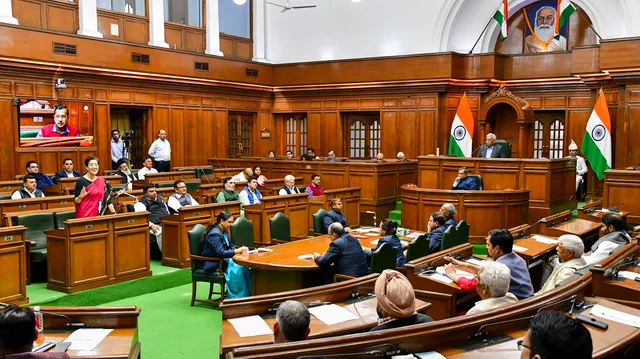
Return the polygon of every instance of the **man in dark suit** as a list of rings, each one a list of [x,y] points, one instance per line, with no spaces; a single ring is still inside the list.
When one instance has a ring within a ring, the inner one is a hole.
[[[342,211],[343,207],[342,199],[338,198],[334,198],[330,201],[332,209],[330,211],[326,212],[323,218],[324,228],[324,233],[328,233],[328,229],[331,224],[336,222],[341,224],[346,232],[350,232],[350,229],[347,223],[345,215]]]
[[[465,167],[461,167],[458,172],[458,175],[454,181],[451,190],[478,190],[478,185],[476,179],[468,176],[468,169]]]
[[[76,170],[74,170],[74,166],[73,161],[69,158],[65,158],[63,162],[63,170],[56,173],[54,177],[54,183],[58,183],[61,177],[62,178],[71,178],[75,177],[76,178],[81,176],[80,172]]]
[[[433,212],[430,217],[428,224],[428,232],[427,237],[430,242],[429,249],[429,253],[435,253],[440,251],[442,239],[447,226],[445,225],[446,221],[445,217],[439,212]]]
[[[343,226],[339,223],[333,223],[329,226],[328,235],[333,239],[327,251],[322,256],[317,252],[313,254],[315,262],[321,269],[325,270],[329,268],[331,264],[335,264],[336,274],[341,274],[349,276],[358,277],[366,275],[370,272],[366,260],[366,256],[358,240],[346,233]]]
[[[137,175],[130,170],[128,166],[127,160],[123,158],[117,161],[118,171],[114,173],[116,174],[114,175],[120,175],[123,179],[122,178],[122,183],[127,184],[129,184],[138,179]],[[128,187],[130,189],[131,189],[129,185]]]
[[[478,153],[478,158],[507,158],[506,149],[500,145],[495,143],[496,139],[496,135],[492,133],[488,133],[486,137],[486,141],[485,145],[482,145]]]
[[[446,203],[442,205],[440,209],[440,213],[445,217],[446,221],[445,226],[446,224],[447,228],[450,226],[456,226],[458,222],[457,221],[454,216],[458,213],[454,205],[450,203]]]

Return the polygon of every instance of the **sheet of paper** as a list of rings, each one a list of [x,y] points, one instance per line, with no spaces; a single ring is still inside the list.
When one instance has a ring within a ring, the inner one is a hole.
[[[312,254],[302,254],[304,255],[300,255],[299,254],[298,259],[303,260],[313,260],[314,258]]]
[[[248,251],[247,253],[249,254],[264,253],[269,252],[273,252],[273,250],[272,249],[260,247],[253,250]]]
[[[373,245],[377,246],[377,245],[379,241],[380,240],[376,240],[369,242]]]
[[[415,232],[411,233],[405,236],[409,238],[414,239],[420,236],[426,234],[422,232]]]
[[[484,261],[480,259],[473,257],[469,258],[465,261],[465,262],[478,265],[482,265],[482,264]]]
[[[273,335],[273,332],[266,322],[259,315],[250,316],[228,319],[240,337],[247,337],[265,335]]]
[[[461,270],[456,270],[456,274],[459,276],[471,279],[475,277],[475,275],[471,273]],[[436,272],[442,275],[447,276],[445,271],[444,266],[442,266],[436,268]]]
[[[74,332],[65,339],[64,342],[72,342],[68,350],[91,351],[95,349],[114,329],[83,328],[83,329],[79,329]]]
[[[513,245],[512,250],[518,252],[524,252],[528,250],[529,249],[521,246]]]
[[[331,303],[330,305],[326,305],[309,308],[309,312],[318,319],[327,325],[331,325],[352,320],[357,319],[359,317],[344,308]]]
[[[640,277],[640,273],[633,272],[629,271],[619,271],[618,274],[621,277],[633,280],[635,280],[635,278]]]
[[[534,235],[531,237],[535,239],[535,241],[547,244],[557,244],[558,242],[558,241],[552,238],[542,236],[538,235]]]
[[[601,212],[606,213],[610,212],[608,209],[604,208],[597,210],[597,212]]]
[[[402,246],[408,246],[409,244],[409,242],[404,240],[402,240],[400,241]]]
[[[371,233],[366,233],[367,236],[380,236],[380,234],[378,233],[373,233],[369,232]]]
[[[414,356],[421,359],[445,359],[445,357],[439,353],[434,351],[429,352],[415,353],[414,352]]]
[[[379,228],[375,227],[361,227],[363,228],[358,228],[352,231],[360,233],[373,232],[378,232],[379,230]]]
[[[640,329],[640,317],[628,314],[624,312],[616,310],[597,304],[591,309],[591,314],[595,316],[620,323],[626,325],[635,327]]]
[[[435,280],[437,280],[444,283],[453,283],[453,282],[450,278],[445,275],[438,273],[434,273],[427,276]]]

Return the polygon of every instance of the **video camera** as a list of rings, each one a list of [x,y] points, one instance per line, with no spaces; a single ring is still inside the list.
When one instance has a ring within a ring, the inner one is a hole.
[[[126,131],[122,136],[121,140],[124,141],[131,141],[132,139],[133,133],[134,135],[134,130],[128,130],[130,131]]]

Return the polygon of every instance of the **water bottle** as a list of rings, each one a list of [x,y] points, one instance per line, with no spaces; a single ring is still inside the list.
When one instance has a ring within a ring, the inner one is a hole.
[[[36,327],[39,334],[42,334],[43,330],[43,315],[41,311],[39,306],[35,306],[34,309],[35,319],[36,323]]]

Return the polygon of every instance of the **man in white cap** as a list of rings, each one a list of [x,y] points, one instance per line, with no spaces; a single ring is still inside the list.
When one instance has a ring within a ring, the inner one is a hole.
[[[399,162],[403,162],[408,161],[408,160],[403,152],[398,152],[397,155],[397,159]]]
[[[583,181],[583,176],[587,174],[588,170],[584,157],[578,156],[578,147],[576,143],[572,139],[569,148],[569,157],[576,159],[576,192]]]

